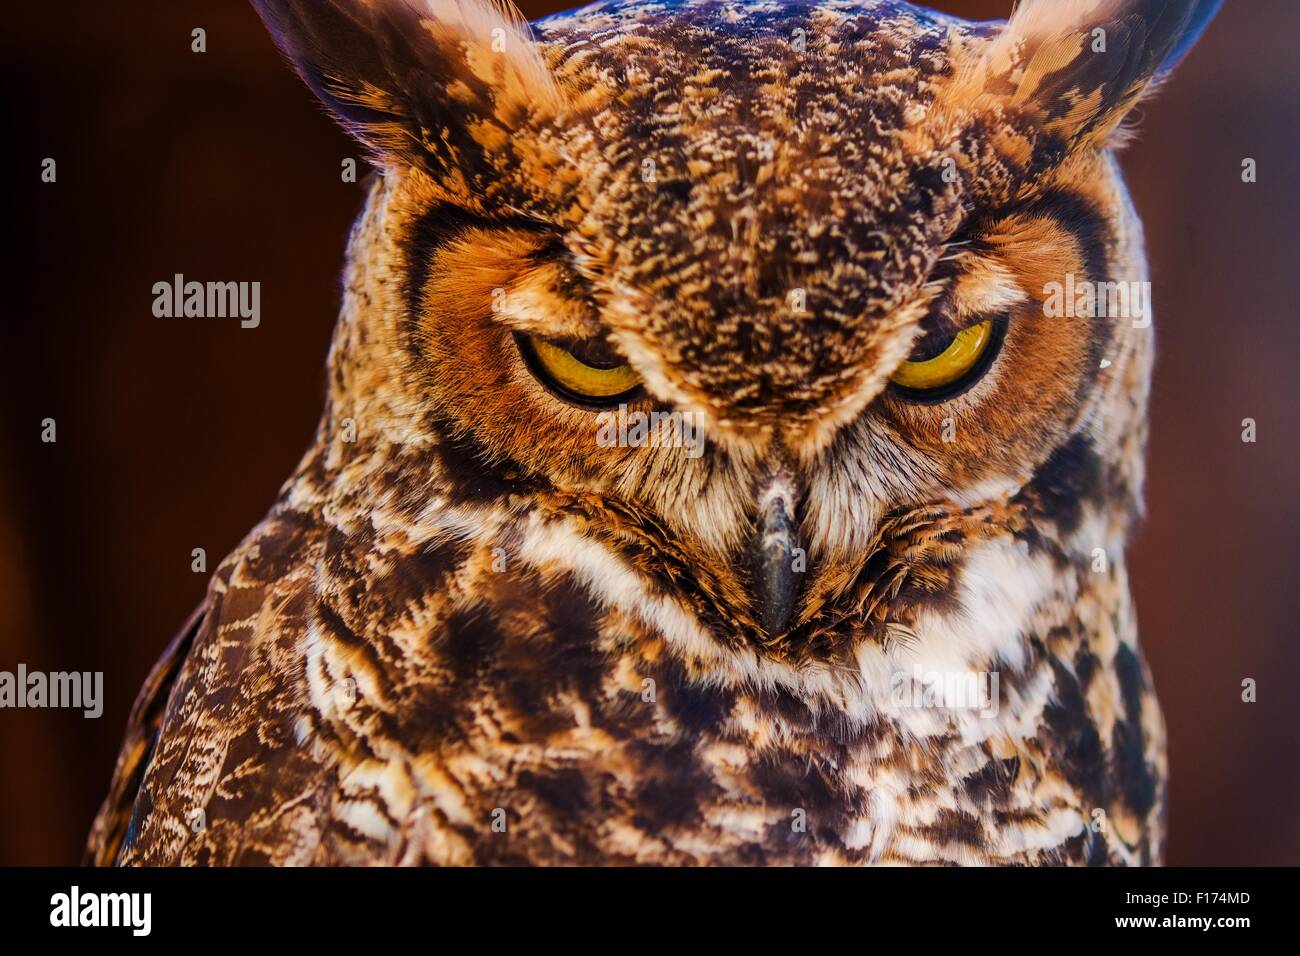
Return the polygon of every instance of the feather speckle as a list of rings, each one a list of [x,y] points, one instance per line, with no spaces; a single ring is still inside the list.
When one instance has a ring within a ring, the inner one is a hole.
[[[1054,283],[1144,282],[1140,232],[1105,135],[1205,24],[1213,4],[1124,0],[1024,3],[1007,28],[962,22],[891,0],[608,2],[522,27],[513,11],[478,0],[256,0],[285,54],[329,111],[368,148],[378,171],[350,243],[324,413],[316,438],[266,517],[216,570],[201,606],[144,687],[87,858],[102,864],[1144,864],[1161,860],[1166,772],[1162,722],[1138,643],[1122,550],[1141,501],[1151,330],[1121,317],[1054,319],[1043,304]],[[633,369],[642,386],[606,415],[626,416],[620,430],[544,376],[520,341],[594,344]],[[997,334],[961,386],[924,401],[889,384],[919,343],[987,321]],[[792,567],[754,562],[766,528]],[[1104,26],[1116,58],[1100,59],[1080,29]],[[781,615],[764,614],[759,593],[779,588]],[[627,421],[670,423],[653,441]]]

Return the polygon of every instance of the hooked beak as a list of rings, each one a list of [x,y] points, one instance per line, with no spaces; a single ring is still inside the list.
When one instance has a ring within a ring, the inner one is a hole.
[[[788,628],[792,618],[802,569],[796,570],[796,553],[799,549],[794,515],[795,485],[784,472],[777,472],[766,478],[760,487],[757,504],[757,530],[751,546],[754,569],[754,601],[760,624],[769,637],[777,636]]]

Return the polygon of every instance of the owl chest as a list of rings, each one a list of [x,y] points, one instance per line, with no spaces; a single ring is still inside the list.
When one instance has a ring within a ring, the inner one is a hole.
[[[344,744],[334,804],[349,817],[324,823],[320,852],[328,859],[461,864],[747,864],[992,863],[1041,853],[1087,857],[1086,806],[1098,802],[1052,767],[1050,742],[1023,741],[1004,750],[964,737],[959,728],[918,743],[887,724],[853,725],[841,717],[817,714],[789,694],[743,692],[699,684],[670,660],[610,655],[584,639],[557,651],[555,634],[546,645],[463,673],[452,700],[449,688],[413,698],[387,720],[358,720],[328,732]],[[482,656],[490,638],[451,630],[449,639]],[[376,838],[358,846],[354,837],[359,807]],[[1044,787],[1053,791],[1054,810],[1043,805]],[[351,704],[363,712],[369,704],[362,697]]]
[[[1157,852],[1164,771],[1158,717],[1139,659],[1065,609],[1050,641],[1020,671],[1002,673],[999,712],[918,721],[895,713],[867,721],[773,681],[721,678],[671,644],[666,632],[594,599],[573,579],[484,572],[464,585],[470,555],[432,567],[427,556],[365,591],[335,587],[316,573],[291,586],[251,639],[234,634],[197,654],[235,683],[260,688],[258,698],[202,692],[213,681],[198,669],[184,695],[193,702],[163,735],[193,762],[186,740],[205,734],[201,766],[187,770],[195,793],[158,794],[158,811],[172,815],[205,800],[206,830],[187,838],[184,851],[234,859],[252,842],[277,849],[286,862],[501,864],[814,864],[1138,861]],[[242,627],[250,618],[232,590],[214,614]],[[218,667],[221,649],[240,648],[239,661]],[[912,713],[934,710],[923,696]],[[288,801],[293,815],[270,813]]]

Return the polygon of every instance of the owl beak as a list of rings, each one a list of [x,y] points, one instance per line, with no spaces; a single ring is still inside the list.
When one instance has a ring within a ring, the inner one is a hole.
[[[796,559],[801,557],[793,515],[795,498],[793,482],[783,472],[770,476],[760,487],[758,500],[757,529],[752,545],[754,568],[755,605],[761,626],[770,638],[786,631],[792,619],[801,569],[796,570]]]

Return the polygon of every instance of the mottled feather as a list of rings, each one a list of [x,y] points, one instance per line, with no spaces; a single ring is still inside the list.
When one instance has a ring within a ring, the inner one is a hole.
[[[531,39],[510,11],[471,2],[256,0],[287,57],[329,109],[370,151],[379,172],[351,238],[324,413],[316,439],[268,515],[214,574],[200,625],[160,663],[137,705],[109,798],[90,838],[89,859],[127,864],[1145,864],[1161,860],[1166,779],[1163,723],[1137,639],[1123,550],[1141,502],[1152,332],[1131,321],[1050,318],[1044,300],[1054,282],[1142,282],[1141,232],[1107,134],[1203,29],[1216,3],[1142,0],[1025,1],[1006,26],[967,23],[892,0],[607,2],[537,22]],[[701,449],[598,441],[598,414],[549,385],[517,343],[593,341],[621,356],[642,382],[624,413],[687,413],[706,439]],[[964,389],[924,402],[890,384],[920,342],[996,322],[995,348]],[[803,566],[755,574],[754,543],[774,530]],[[998,678],[977,707],[926,675]],[[757,594],[780,586],[791,601],[779,616]],[[1089,45],[1092,27],[1107,30],[1107,54]]]

